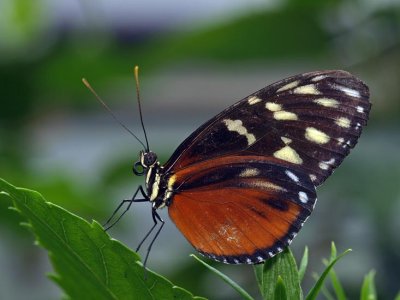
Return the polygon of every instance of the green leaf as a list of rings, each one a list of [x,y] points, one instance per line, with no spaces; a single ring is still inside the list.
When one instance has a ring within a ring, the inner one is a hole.
[[[351,249],[349,249],[347,250],[337,257],[329,264],[320,277],[317,281],[313,288],[311,290],[306,297],[306,300],[315,300],[320,291],[323,286],[324,281],[328,275],[330,271],[337,262],[345,255],[350,252],[351,252]]]
[[[204,266],[218,276],[224,281],[227,283],[242,296],[243,299],[251,300],[255,299],[251,296],[241,287],[235,282],[226,275],[221,272],[208,264],[200,259],[195,255],[191,253],[190,257],[191,256],[194,258]]]
[[[283,252],[268,260],[262,265],[254,266],[258,283],[261,282],[261,293],[264,299],[274,299],[275,291],[275,286],[278,280],[279,276],[282,278],[286,291],[287,299],[302,299],[302,294],[297,266],[292,253],[288,247]]]
[[[286,288],[283,280],[281,276],[278,276],[278,279],[275,287],[274,296],[274,300],[287,300]]]
[[[299,277],[300,283],[303,279],[307,268],[308,262],[308,247],[306,246],[304,250],[303,256],[300,263],[298,274],[299,274]]]
[[[55,272],[49,276],[61,287],[69,299],[194,299],[193,295],[186,290],[176,287],[168,280],[150,271],[147,272],[147,280],[144,279],[144,270],[137,254],[119,242],[110,238],[104,231],[100,224],[96,222],[89,223],[83,219],[51,203],[45,201],[41,195],[35,191],[15,187],[0,179],[0,189],[1,193],[9,196],[12,200],[16,209],[26,219],[28,226],[35,235],[38,244],[47,250]]]
[[[374,280],[375,275],[375,271],[372,270],[365,276],[361,290],[361,294],[360,299],[363,300],[375,300],[378,298],[377,297]]]
[[[260,291],[263,291],[263,270],[264,264],[256,264],[258,265],[254,265],[253,267],[258,286]]]
[[[330,291],[324,286],[326,285],[322,285],[321,290],[322,293],[326,299],[327,300],[335,300],[334,296],[330,293]],[[317,281],[319,279],[319,275],[317,273],[313,273],[312,277]]]
[[[333,267],[330,272],[330,277],[334,291],[335,291],[336,299],[339,300],[346,300],[347,298],[345,294],[344,290],[338,278],[334,269]],[[331,244],[331,255],[329,263],[325,264],[327,265],[334,260],[337,256],[337,250],[335,245],[333,241]]]

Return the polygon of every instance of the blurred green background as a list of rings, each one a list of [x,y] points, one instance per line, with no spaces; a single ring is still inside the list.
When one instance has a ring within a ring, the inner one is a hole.
[[[274,81],[302,72],[324,69],[345,69],[358,76],[369,85],[373,105],[369,124],[352,154],[319,190],[319,201],[312,216],[292,245],[298,258],[306,244],[311,250],[311,271],[322,271],[321,257],[328,255],[331,240],[335,241],[339,249],[352,248],[353,252],[339,263],[337,268],[351,299],[355,299],[365,273],[372,268],[377,271],[377,284],[381,299],[392,299],[400,286],[400,0],[319,1],[303,0],[191,1],[46,1],[0,0],[0,176],[14,184],[40,191],[47,199],[91,220],[105,221],[122,198],[130,197],[143,178],[133,176],[131,168],[141,146],[114,122],[82,84],[81,78],[86,77],[112,108],[119,118],[140,135],[132,67],[140,64],[143,110],[151,147],[164,162],[183,139],[206,120],[238,100]],[[62,292],[43,275],[51,270],[45,251],[33,245],[33,238],[18,224],[18,216],[7,209],[7,201],[0,201],[0,299],[58,299]],[[235,293],[187,255],[194,251],[168,219],[166,210],[161,215],[168,221],[150,256],[149,267],[196,294],[216,299],[235,299]],[[150,206],[145,203],[135,206],[109,234],[134,248],[151,226]],[[256,295],[256,287],[251,267],[214,264]],[[307,276],[306,287],[313,281],[310,271]]]

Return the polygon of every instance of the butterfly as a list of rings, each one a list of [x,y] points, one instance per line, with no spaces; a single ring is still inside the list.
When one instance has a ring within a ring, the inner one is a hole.
[[[150,202],[154,224],[138,247],[161,224],[149,246],[145,261],[146,263],[150,250],[164,223],[157,210],[166,207],[172,221],[194,248],[201,254],[211,259],[228,264],[254,264],[261,263],[279,253],[290,244],[312,212],[317,200],[316,187],[323,183],[340,164],[357,142],[363,127],[367,122],[371,105],[369,101],[369,89],[362,81],[347,72],[334,70],[303,73],[274,83],[252,94],[229,107],[199,127],[178,147],[167,162],[162,165],[153,151],[146,144],[133,168],[135,175],[145,175],[145,187],[139,186],[132,198],[121,202],[109,221],[124,204],[129,204],[120,218],[134,202]]]

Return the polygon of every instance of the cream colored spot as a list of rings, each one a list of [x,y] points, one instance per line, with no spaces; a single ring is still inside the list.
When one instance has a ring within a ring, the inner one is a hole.
[[[154,182],[152,186],[152,189],[149,201],[153,201],[157,198],[159,190],[160,178],[160,174],[156,173]]]
[[[281,137],[281,140],[287,145],[292,142],[292,139],[285,137]]]
[[[237,120],[225,119],[223,121],[227,127],[228,130],[231,131],[236,132],[240,135],[242,135],[246,137],[247,139],[248,146],[252,145],[256,140],[255,136],[247,131],[247,129],[243,126],[243,122],[241,120]]]
[[[350,126],[350,120],[347,118],[345,117],[341,117],[337,119],[336,118],[335,122],[338,126],[346,128],[349,128]]]
[[[344,138],[340,137],[342,138],[339,138],[337,139],[338,143],[338,145],[340,145],[344,143]]]
[[[262,101],[261,99],[255,96],[251,96],[253,97],[248,98],[248,103],[251,105],[253,105]]]
[[[356,110],[357,108],[357,112],[362,113],[364,112],[364,108],[361,106],[357,106]]]
[[[310,84],[308,85],[300,86],[294,89],[293,92],[293,93],[298,94],[306,94],[317,95],[321,93],[319,92],[314,84]]]
[[[270,182],[266,181],[255,181],[257,182],[252,182],[251,186],[257,188],[265,188],[270,190],[281,191],[285,192],[288,191],[284,188],[280,186]]]
[[[306,139],[312,142],[319,144],[325,144],[329,142],[330,138],[328,135],[321,131],[315,128],[311,127],[307,127],[306,130],[305,135]]]
[[[295,81],[291,82],[283,86],[276,91],[278,93],[291,89],[297,86],[298,86],[299,82],[300,81]]]
[[[298,120],[298,118],[296,114],[291,112],[285,111],[276,111],[278,112],[274,112],[273,117],[277,120]]]
[[[267,102],[266,105],[265,105],[268,110],[275,112],[280,111],[282,109],[281,105],[273,102]]]
[[[169,190],[173,190],[173,186],[176,180],[176,175],[172,175],[169,179],[168,181],[167,188]]]
[[[319,81],[328,77],[327,75],[319,75],[311,79],[311,81],[315,82]]]
[[[244,170],[239,174],[239,177],[254,177],[260,174],[260,171],[258,169],[254,168],[248,168]]]
[[[316,99],[312,102],[314,102],[320,105],[327,107],[337,108],[339,104],[339,102],[337,100],[329,98],[318,98],[320,99]]]
[[[332,86],[336,89],[341,91],[345,93],[346,95],[358,98],[360,98],[360,92],[356,90],[343,86],[337,85]]]
[[[299,155],[294,149],[287,145],[281,149],[277,151],[273,154],[276,158],[296,164],[302,164],[303,161]]]
[[[298,194],[299,195],[299,199],[302,203],[306,203],[310,200],[309,199],[306,193],[302,191],[301,190]]]
[[[312,174],[309,175],[310,178],[313,182],[316,181],[317,177],[316,175]]]

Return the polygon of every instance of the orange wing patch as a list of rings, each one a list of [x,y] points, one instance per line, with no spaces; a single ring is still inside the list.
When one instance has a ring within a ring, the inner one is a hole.
[[[299,229],[304,220],[304,209],[298,204],[289,200],[276,199],[274,195],[250,189],[242,189],[226,188],[218,190],[189,191],[176,194],[169,208],[169,215],[181,232],[199,252],[211,258],[228,263],[248,263],[261,262],[281,251],[283,247],[287,246]]]

